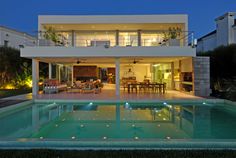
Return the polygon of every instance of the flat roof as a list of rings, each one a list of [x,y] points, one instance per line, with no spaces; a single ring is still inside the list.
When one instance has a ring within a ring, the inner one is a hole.
[[[224,14],[223,15],[216,18],[215,21],[221,20],[225,18],[223,17],[230,16],[235,16],[236,14],[236,12],[228,12]]]
[[[14,29],[1,25],[0,26],[0,30],[3,30],[15,33],[16,34],[17,34],[28,37],[29,38],[36,39],[36,37],[25,32],[17,31],[19,30]]]
[[[38,20],[39,24],[100,24],[108,24],[129,23],[188,23],[188,15],[186,14],[166,14],[164,15],[40,15],[38,16]]]
[[[215,35],[217,31],[215,30],[205,35],[198,39],[198,41],[200,41],[207,37],[213,35],[214,33]]]

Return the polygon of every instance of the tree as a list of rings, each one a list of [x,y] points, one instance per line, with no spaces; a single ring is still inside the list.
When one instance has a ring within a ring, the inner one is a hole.
[[[236,100],[236,44],[231,44],[233,45],[219,47],[212,51],[204,52],[200,53],[199,56],[209,56],[210,58],[210,68],[211,84],[211,88],[213,91],[213,95],[219,95],[220,93],[224,93],[223,99],[224,98],[230,99],[232,100]]]

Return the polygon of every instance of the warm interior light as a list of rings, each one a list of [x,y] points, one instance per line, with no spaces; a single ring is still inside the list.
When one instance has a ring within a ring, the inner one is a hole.
[[[155,64],[152,66],[156,67],[160,66],[160,64]]]

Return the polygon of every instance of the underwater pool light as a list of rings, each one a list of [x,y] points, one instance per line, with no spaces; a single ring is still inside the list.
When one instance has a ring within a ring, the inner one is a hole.
[[[135,135],[134,139],[137,140],[140,138],[136,136]]]

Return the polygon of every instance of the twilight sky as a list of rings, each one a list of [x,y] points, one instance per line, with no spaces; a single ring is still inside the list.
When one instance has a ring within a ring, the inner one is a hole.
[[[229,11],[236,12],[236,0],[1,0],[0,6],[0,25],[2,25],[32,34],[37,30],[37,16],[40,15],[99,15],[116,14],[114,15],[123,14],[189,14],[189,30],[194,31],[197,38],[215,29],[215,24],[214,19],[219,16]]]

